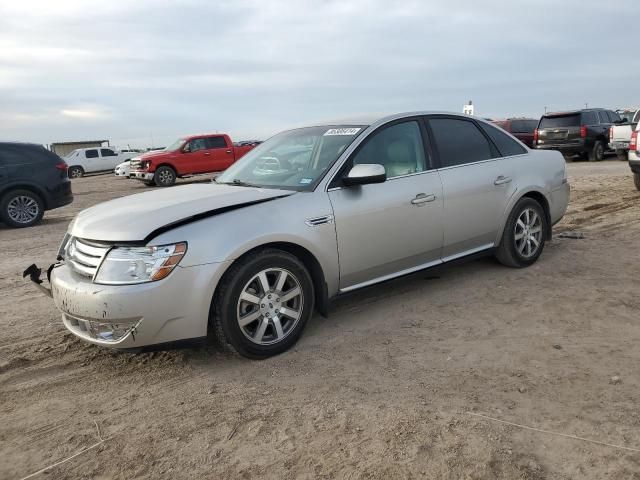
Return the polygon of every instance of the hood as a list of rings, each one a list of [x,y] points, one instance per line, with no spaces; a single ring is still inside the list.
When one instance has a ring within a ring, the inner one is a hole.
[[[159,150],[155,151],[151,151],[143,153],[144,154],[136,155],[142,160],[147,159],[151,159],[155,157],[160,157],[174,154],[177,152],[173,151],[162,150]]]
[[[95,241],[146,242],[163,232],[176,226],[237,208],[242,208],[254,204],[294,194],[294,191],[225,185],[210,183],[188,185],[156,190],[119,198],[96,205],[79,213],[72,222],[69,228],[69,233],[74,236]]]

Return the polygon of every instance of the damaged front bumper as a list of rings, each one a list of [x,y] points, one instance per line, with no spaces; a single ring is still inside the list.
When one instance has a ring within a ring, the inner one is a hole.
[[[99,345],[124,349],[207,336],[208,317],[212,295],[220,275],[222,264],[210,264],[182,268],[178,266],[166,279],[155,282],[127,285],[105,285],[97,284],[75,272],[66,263],[58,263],[51,266],[47,272],[51,289],[46,288],[41,278],[42,270],[34,265],[25,271],[24,276],[29,276],[40,290],[53,298],[55,304],[62,314],[63,323],[68,330],[83,340]]]
[[[143,171],[132,171],[130,174],[130,178],[133,178],[144,181],[149,182],[153,181],[154,177],[154,173],[147,172]]]

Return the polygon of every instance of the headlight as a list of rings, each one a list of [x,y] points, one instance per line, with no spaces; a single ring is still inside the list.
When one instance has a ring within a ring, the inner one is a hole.
[[[115,247],[111,249],[102,262],[93,282],[100,284],[132,284],[150,282],[160,280],[168,276],[179,263],[186,251],[188,245],[184,242],[170,245],[139,247]]]

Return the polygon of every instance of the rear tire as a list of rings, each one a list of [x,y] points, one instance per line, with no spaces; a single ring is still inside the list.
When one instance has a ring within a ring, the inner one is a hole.
[[[79,178],[85,175],[83,174],[85,173],[83,168],[79,166],[70,166],[68,170],[68,174],[69,178]]]
[[[636,189],[640,191],[640,173],[634,173],[634,182]]]
[[[177,174],[173,168],[166,166],[162,166],[155,170],[154,179],[154,184],[160,187],[165,187],[172,186],[176,183]]]
[[[596,161],[602,161],[604,157],[604,144],[602,141],[598,140],[599,141],[596,141],[592,149],[589,153],[589,161],[593,162]]]
[[[275,249],[265,249],[248,255],[230,267],[222,279],[212,300],[209,321],[210,330],[219,345],[226,350],[233,349],[243,356],[254,359],[266,358],[286,351],[296,343],[314,309],[314,286],[310,275],[304,265],[299,259],[287,252]]]
[[[16,228],[23,228],[33,226],[41,220],[44,214],[44,204],[40,196],[29,190],[18,189],[9,192],[3,196],[0,202],[0,218],[6,225]]]
[[[495,255],[499,262],[506,266],[517,268],[527,267],[535,263],[543,251],[548,228],[545,213],[542,207],[536,200],[524,196],[516,204],[510,213],[505,226],[500,244]]]

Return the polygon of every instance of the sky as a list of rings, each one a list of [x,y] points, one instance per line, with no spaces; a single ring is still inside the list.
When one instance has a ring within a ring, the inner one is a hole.
[[[539,116],[544,112],[593,106],[616,108],[640,105],[640,57],[637,53],[637,37],[640,9],[637,0],[511,0],[383,1],[373,0],[290,0],[184,1],[136,0],[0,0],[0,139],[44,143],[103,138],[120,147],[165,146],[178,136],[192,133],[227,132],[236,140],[265,138],[284,129],[352,116],[422,110],[462,111],[462,105],[472,99],[476,114],[486,117]]]

